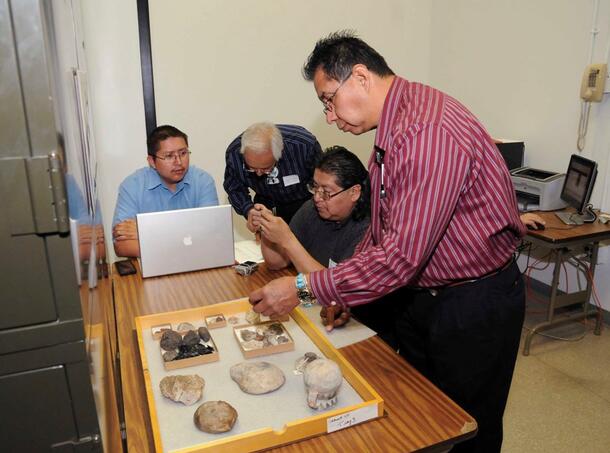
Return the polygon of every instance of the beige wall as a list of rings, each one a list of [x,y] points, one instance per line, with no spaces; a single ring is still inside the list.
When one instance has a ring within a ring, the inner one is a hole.
[[[338,144],[346,146],[367,162],[374,137],[373,133],[358,137],[347,135],[326,124],[311,83],[305,81],[299,71],[318,38],[338,29],[353,28],[383,53],[395,71],[425,80],[428,74],[428,7],[423,2],[390,0],[373,3],[367,0],[314,1],[302,2],[279,0],[236,1],[229,4],[222,0],[196,1],[169,2],[165,0],[149,0],[157,114],[158,124],[172,123],[188,133],[193,162],[214,175],[221,201],[227,201],[222,185],[225,162],[224,153],[228,144],[251,123],[262,120],[303,125],[317,136],[323,147]],[[251,238],[243,219],[235,217],[237,238]]]

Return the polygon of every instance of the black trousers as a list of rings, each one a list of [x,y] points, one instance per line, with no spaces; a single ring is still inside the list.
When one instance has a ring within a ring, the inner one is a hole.
[[[395,332],[399,347],[399,353],[411,364],[459,405],[475,418],[478,424],[478,432],[476,437],[455,446],[452,452],[474,452],[489,453],[500,452],[503,434],[502,419],[509,391],[518,350],[525,309],[524,285],[518,266],[514,263],[499,274],[471,283],[443,289],[433,296],[429,290],[416,290],[404,288],[391,296],[394,300]]]

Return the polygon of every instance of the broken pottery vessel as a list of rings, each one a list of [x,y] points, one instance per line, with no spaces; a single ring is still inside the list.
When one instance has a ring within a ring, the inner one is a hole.
[[[325,409],[331,407],[337,403],[337,394],[342,382],[342,373],[339,366],[334,361],[323,358],[312,360],[305,368],[303,375],[304,382],[307,393],[307,400],[308,406],[314,409]]]

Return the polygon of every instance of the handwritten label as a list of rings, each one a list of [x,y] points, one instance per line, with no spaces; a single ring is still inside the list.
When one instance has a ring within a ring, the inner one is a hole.
[[[378,408],[376,404],[338,415],[327,419],[327,432],[329,433],[343,429],[377,417],[378,413]]]

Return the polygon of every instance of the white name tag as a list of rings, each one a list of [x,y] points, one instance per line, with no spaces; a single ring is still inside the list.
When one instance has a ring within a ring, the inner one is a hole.
[[[333,417],[327,419],[327,432],[329,433],[343,429],[377,417],[378,413],[378,406],[375,404]]]
[[[288,186],[296,184],[298,184],[300,181],[298,174],[294,174],[292,175],[288,175],[283,177],[284,186]]]

